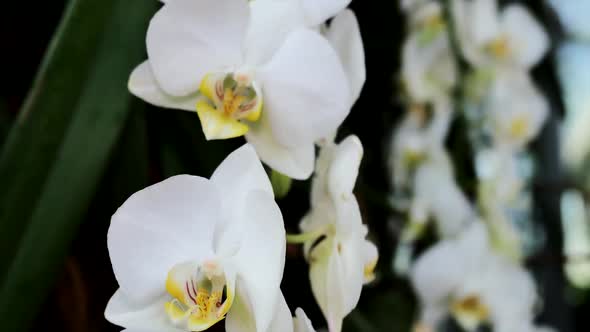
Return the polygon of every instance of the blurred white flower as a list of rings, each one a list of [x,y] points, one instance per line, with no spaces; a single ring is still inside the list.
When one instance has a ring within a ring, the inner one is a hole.
[[[490,323],[494,326],[494,331],[518,331],[512,328],[516,326],[530,325],[537,296],[533,279],[523,268],[508,261],[492,252],[489,246],[486,229],[482,223],[477,222],[472,224],[456,238],[442,241],[430,249],[419,258],[411,271],[411,280],[421,302],[421,326],[434,329],[447,314],[451,314],[464,329],[472,331],[481,324]]]
[[[226,317],[226,331],[250,331],[265,332],[272,322],[277,303],[282,297],[279,287],[282,278],[285,255],[285,232],[281,213],[274,200],[271,185],[253,147],[245,145],[228,156],[209,180],[201,177],[184,175],[176,176],[140,191],[129,198],[113,215],[108,234],[108,248],[114,272],[120,287],[109,302],[104,315],[109,321],[127,328],[161,332],[202,331]]]
[[[417,10],[412,16],[412,25],[410,34],[404,42],[402,53],[402,77],[405,87],[413,102],[422,103],[429,102],[447,95],[452,88],[456,85],[458,77],[455,58],[451,51],[449,37],[446,24],[442,16],[442,9],[439,2],[428,2]]]
[[[478,178],[478,201],[482,215],[489,228],[492,245],[505,256],[517,262],[523,257],[523,240],[517,230],[514,222],[511,218],[511,211],[531,209],[529,205],[523,205],[523,190],[527,179],[521,173],[518,157],[510,149],[500,146],[495,146],[494,148],[482,149],[476,153],[476,171]]]
[[[441,97],[436,99],[431,105],[432,112],[429,116],[426,106],[418,104],[411,106],[401,122],[395,130],[391,140],[388,164],[395,197],[399,192],[410,191],[413,177],[413,173],[420,163],[432,154],[437,154],[443,147],[449,128],[452,118],[452,105],[450,99]]]
[[[149,60],[140,65],[132,74],[129,83],[131,92],[149,102],[160,106],[198,112],[206,139],[222,139],[245,135],[247,140],[254,145],[262,160],[277,171],[297,179],[307,178],[313,172],[314,142],[334,133],[350,110],[350,86],[339,56],[329,42],[317,32],[307,28],[302,24],[289,25],[285,22],[285,28],[262,29],[258,26],[284,2],[256,1],[250,5],[245,0],[175,0],[167,2],[151,21],[147,35],[147,48]],[[326,7],[302,0],[308,10],[307,15],[325,13]]]
[[[378,257],[377,247],[365,239],[368,230],[362,222],[360,210],[353,192],[363,152],[362,144],[356,136],[349,136],[339,144],[329,143],[322,147],[317,161],[316,172],[312,182],[311,209],[301,222],[300,227],[304,235],[296,236],[304,239],[304,250],[310,264],[310,279],[313,293],[326,319],[330,332],[337,332],[341,330],[343,318],[355,308],[360,296],[362,285],[374,279],[374,270]]]
[[[409,214],[409,229],[420,229],[418,225],[423,225],[432,218],[436,224],[439,235],[443,238],[453,237],[459,233],[471,222],[475,219],[476,215],[471,204],[456,182],[454,176],[451,162],[447,153],[442,149],[437,153],[432,155],[419,166],[414,177],[414,194]]]
[[[518,151],[523,148],[539,134],[549,114],[549,104],[545,98],[534,85],[528,73],[518,70],[499,70],[493,81],[483,104],[487,123],[495,144]]]
[[[516,67],[528,70],[538,63],[548,51],[549,45],[549,39],[543,28],[524,6],[517,4],[511,4],[506,6],[499,12],[497,0],[452,0],[452,9],[458,40],[464,56],[471,65],[477,68],[504,66]]]

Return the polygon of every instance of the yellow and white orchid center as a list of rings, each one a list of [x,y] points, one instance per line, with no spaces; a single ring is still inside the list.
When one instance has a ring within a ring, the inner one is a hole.
[[[521,139],[526,137],[530,131],[529,126],[530,122],[528,116],[522,114],[520,115],[516,115],[512,120],[509,127],[509,134],[512,138],[517,139]]]
[[[505,60],[510,56],[512,52],[508,38],[504,35],[493,40],[486,45],[486,49],[491,55],[497,59],[501,60]]]
[[[202,97],[197,101],[196,110],[200,119],[203,131],[207,140],[234,138],[244,135],[249,129],[248,124],[241,121],[254,122],[260,118],[263,102],[261,90],[253,79],[253,73],[248,70],[240,70],[233,73],[215,73],[207,74],[203,79],[200,86],[200,93]]]
[[[233,285],[228,285],[222,266],[217,261],[207,261],[200,266],[192,264],[180,264],[173,267],[168,274],[166,282],[166,289],[173,299],[165,304],[165,311],[172,322],[180,328],[190,331],[202,331],[207,329],[224,318],[233,303],[234,295]]]
[[[475,295],[470,295],[454,301],[451,306],[451,312],[456,320],[465,330],[472,331],[482,324],[488,321],[490,317],[490,313],[488,307],[484,304],[479,296]]]

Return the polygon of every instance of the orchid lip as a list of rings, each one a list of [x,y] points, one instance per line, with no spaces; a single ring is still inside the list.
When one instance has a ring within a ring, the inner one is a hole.
[[[204,76],[200,86],[201,97],[197,103],[196,108],[205,135],[208,140],[217,139],[224,139],[242,136],[249,131],[248,123],[258,121],[261,115],[263,103],[262,93],[255,79],[253,71],[246,69],[241,69],[234,72],[211,73]]]
[[[201,331],[206,329],[223,319],[233,303],[233,288],[228,285],[222,263],[212,260],[198,265],[191,263],[178,264],[170,270],[166,283],[166,289],[173,299],[165,304],[165,310],[173,324],[185,328],[191,331]]]

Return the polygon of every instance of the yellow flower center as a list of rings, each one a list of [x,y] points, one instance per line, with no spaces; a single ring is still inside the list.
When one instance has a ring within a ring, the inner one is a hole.
[[[490,315],[488,307],[485,305],[477,295],[470,295],[452,302],[451,312],[459,324],[466,330],[475,330],[480,325],[488,320]]]
[[[506,59],[510,56],[511,52],[511,50],[508,39],[505,37],[499,37],[492,41],[487,45],[487,50],[495,57],[499,59]]]
[[[216,263],[209,262],[200,267],[190,264],[180,264],[174,267],[169,273],[166,282],[167,291],[173,299],[165,304],[165,311],[172,322],[176,325],[190,331],[203,331],[223,319],[232,305],[234,296],[233,286],[227,285],[225,276]]]
[[[525,116],[516,116],[518,117],[514,118],[510,125],[509,129],[509,133],[512,137],[517,139],[522,138],[526,136],[529,130],[529,122],[527,117]]]
[[[205,76],[200,86],[200,92],[202,96],[197,103],[196,109],[202,125],[203,132],[208,140],[233,138],[241,136],[248,132],[249,126],[241,121],[255,122],[259,119],[262,109],[262,99],[261,92],[255,83],[250,79],[249,75],[242,73],[213,73]]]

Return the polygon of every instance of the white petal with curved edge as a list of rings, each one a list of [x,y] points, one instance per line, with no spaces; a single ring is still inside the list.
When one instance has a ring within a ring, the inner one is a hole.
[[[144,306],[134,304],[118,289],[109,301],[105,311],[105,318],[112,323],[133,330],[167,332],[185,332],[181,329],[178,329],[173,326],[165,312],[164,308],[165,302],[169,300],[166,296],[160,298]]]
[[[528,69],[538,64],[547,52],[549,48],[550,41],[548,36],[541,24],[535,19],[527,9],[520,5],[513,4],[505,7],[501,17],[504,31],[509,38],[510,46],[514,53],[514,61],[525,68]]]
[[[335,49],[339,56],[349,81],[351,96],[351,106],[355,103],[359,96],[366,79],[366,74],[365,57],[362,39],[357,19],[353,12],[347,9],[338,14],[332,21],[326,34],[327,38]]]
[[[362,253],[362,245],[363,237],[352,235],[343,239],[329,238],[320,243],[312,252],[312,263],[310,267],[310,279],[313,293],[326,319],[330,331],[340,331],[344,317],[350,313],[356,306],[360,297],[361,291],[364,281],[363,275],[364,267],[364,261]]]
[[[197,93],[184,97],[177,97],[166,94],[160,87],[156,81],[150,66],[149,61],[145,61],[134,69],[131,75],[128,83],[128,87],[131,93],[149,103],[160,107],[190,111],[196,111],[196,106],[198,97]]]
[[[246,49],[245,62],[252,66],[257,66],[267,63],[281,46],[291,32],[298,28],[305,27],[306,25],[303,9],[299,0],[279,1],[272,0],[266,1],[255,0],[250,2],[251,14],[251,18],[246,39]]]
[[[348,6],[351,0],[320,0],[322,1],[314,0],[299,0],[301,2],[306,14],[307,21],[310,26],[315,26],[319,25],[323,23],[330,18],[335,16],[342,10]]]
[[[484,300],[490,308],[491,318],[495,325],[510,325],[515,321],[523,317],[532,317],[535,305],[538,299],[534,280],[530,274],[523,268],[513,263],[504,257],[497,255],[490,255],[487,259],[485,269],[482,278],[487,286],[483,289],[482,295]]]
[[[253,318],[251,307],[250,300],[247,294],[242,294],[235,303],[228,315],[226,319],[226,331],[231,332],[256,332],[257,330]],[[268,328],[264,331],[269,332],[293,332],[293,319],[290,310],[282,293],[283,292],[279,292],[275,307],[273,308],[274,312],[272,321]]]
[[[259,71],[265,100],[265,110],[269,118],[273,135],[282,146],[293,147],[314,142],[335,132],[350,111],[349,104],[350,94],[346,76],[336,53],[327,40],[317,33],[310,30],[301,29],[292,33],[270,62]]]
[[[236,267],[239,279],[237,283],[238,292],[248,297],[257,330],[264,331],[272,321],[274,308],[280,291],[279,287],[282,279],[285,260],[286,238],[283,220],[280,210],[274,200],[272,195],[262,191],[251,191],[247,198],[240,218],[232,222],[227,232],[235,235],[228,234],[228,238],[241,238],[240,246],[236,254],[230,259]]]
[[[272,133],[266,113],[267,112],[263,112],[262,117],[258,122],[251,124],[249,132],[245,135],[248,142],[254,146],[261,160],[273,169],[294,179],[299,180],[304,180],[310,177],[314,169],[315,147],[313,143],[309,143],[296,147],[286,147],[277,142]]]
[[[305,313],[301,308],[297,308],[295,312],[296,315],[294,319],[294,331],[297,332],[315,332],[315,329],[313,327],[311,322]]]
[[[241,65],[242,59],[242,46],[249,20],[249,8],[246,1],[224,0],[174,0],[165,4],[152,19],[148,30],[146,39],[148,56],[157,81],[164,91],[175,96],[185,96],[197,91],[204,75],[209,72],[218,72],[228,67]]]
[[[198,261],[212,254],[212,237],[218,221],[218,215],[220,207],[218,194],[214,185],[206,179],[194,176],[180,175],[168,179],[135,193],[113,215],[107,241],[109,252],[115,275],[123,293],[132,300],[138,302],[151,301],[162,295],[165,290],[165,283],[168,271],[176,264],[190,260]]]
[[[423,306],[435,307],[445,299],[466,280],[472,275],[480,270],[481,264],[485,264],[485,259],[489,252],[486,229],[484,225],[478,222],[472,224],[455,239],[445,240],[432,247],[419,257],[412,268],[410,275],[410,280]]]
[[[216,186],[223,197],[222,202],[222,208],[228,210],[237,210],[236,213],[241,213],[245,200],[250,192],[254,190],[260,190],[265,192],[272,196],[274,195],[271,183],[266,172],[263,167],[253,145],[249,144],[245,144],[228,155],[222,163],[217,168],[211,177],[211,182]]]
[[[281,291],[278,301],[274,315],[273,321],[267,330],[269,332],[293,332],[293,328],[294,326],[293,322],[293,318],[290,310],[283,295]]]
[[[249,302],[249,295],[242,289],[238,288],[236,297],[231,308],[226,317],[225,322],[225,330],[228,332],[262,332],[265,330],[257,330],[255,322],[253,318],[252,310],[252,306]],[[237,283],[241,283],[241,281],[238,277]]]
[[[470,32],[476,44],[483,45],[491,41],[497,37],[500,31],[498,9],[498,0],[472,0],[468,5],[470,10],[468,20],[470,20]]]
[[[334,200],[347,200],[353,197],[353,192],[357,179],[362,158],[364,153],[362,144],[359,138],[355,135],[350,135],[341,142],[335,147],[334,156],[329,169],[328,178],[328,188]]]

